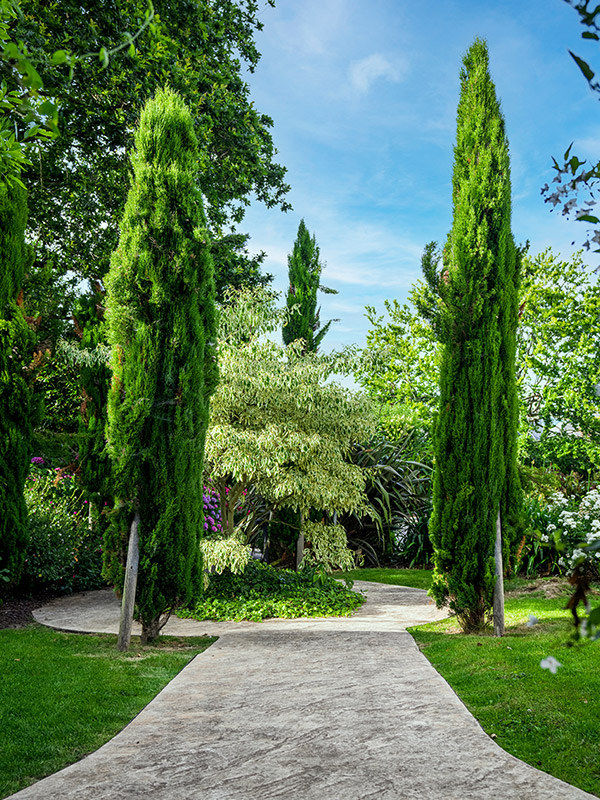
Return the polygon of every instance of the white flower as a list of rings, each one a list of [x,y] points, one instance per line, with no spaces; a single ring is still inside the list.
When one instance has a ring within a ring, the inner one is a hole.
[[[541,669],[548,669],[552,674],[556,674],[558,668],[563,665],[559,662],[558,662],[556,658],[552,656],[549,656],[541,660],[540,665]]]
[[[554,524],[550,523],[551,524],[548,524],[546,529],[548,533],[550,533],[556,530],[556,526]]]

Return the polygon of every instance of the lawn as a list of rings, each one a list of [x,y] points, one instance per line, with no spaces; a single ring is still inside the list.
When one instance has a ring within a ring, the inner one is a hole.
[[[505,750],[528,763],[584,790],[600,796],[600,717],[599,713],[600,685],[600,643],[572,643],[573,629],[570,614],[564,609],[569,589],[553,581],[522,582],[518,592],[508,592],[506,599],[507,634],[501,640],[489,635],[465,636],[451,619],[409,629],[419,646],[430,662],[445,678],[490,736]],[[540,667],[540,661],[552,654],[561,664],[555,675]],[[528,627],[529,615],[534,615],[539,622]]]
[[[370,581],[387,584],[398,585],[428,590],[431,586],[433,574],[431,570],[421,569],[368,568],[361,568],[346,572],[334,573],[336,578],[348,578],[352,580],[361,580]]]
[[[0,631],[0,729],[2,733],[0,752],[0,798],[9,795],[39,779],[62,768],[95,750],[115,735],[197,654],[204,651],[215,639],[207,637],[187,638],[161,637],[157,646],[141,648],[135,636],[130,652],[123,654],[116,650],[116,636],[65,634],[35,624],[22,629]]]

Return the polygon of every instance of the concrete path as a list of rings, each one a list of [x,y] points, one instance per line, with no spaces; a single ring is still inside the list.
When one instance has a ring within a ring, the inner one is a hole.
[[[498,747],[484,732],[450,688],[419,651],[405,626],[440,616],[422,591],[360,582],[357,587],[368,590],[368,602],[351,618],[244,623],[170,622],[169,633],[218,634],[219,641],[195,659],[114,739],[80,762],[14,795],[21,800],[228,800],[550,800],[593,797],[516,760]],[[62,599],[36,612],[37,621],[66,630],[117,631],[119,607],[109,591]]]

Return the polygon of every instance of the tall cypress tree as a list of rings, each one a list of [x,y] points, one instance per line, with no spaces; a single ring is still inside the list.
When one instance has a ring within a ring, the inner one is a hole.
[[[317,292],[320,290],[326,293],[337,293],[336,290],[329,289],[319,284],[323,265],[320,260],[320,253],[315,236],[311,236],[302,218],[299,224],[297,235],[292,252],[288,257],[289,288],[286,297],[287,308],[292,312],[287,323],[283,328],[283,342],[287,345],[300,338],[305,341],[305,352],[316,352],[331,324],[331,320],[321,327],[320,318],[320,308],[317,308]]]
[[[33,347],[33,335],[28,326],[19,303],[28,254],[24,238],[27,215],[26,191],[17,185],[9,187],[0,183],[0,257],[2,261],[0,269],[0,570],[6,585],[17,583],[22,572],[28,540],[27,525],[27,512],[24,496],[24,485],[28,473],[34,412],[32,392],[26,377]]]
[[[166,89],[146,104],[141,116],[131,159],[134,173],[122,223],[119,247],[113,255],[107,283],[107,311],[112,377],[108,406],[108,438],[115,498],[114,518],[105,538],[105,575],[120,587],[123,581],[123,560],[130,526],[139,533],[139,568],[136,599],[137,615],[142,621],[144,641],[154,639],[173,607],[188,601],[201,587],[201,565],[198,544],[203,526],[202,481],[204,443],[209,411],[209,399],[217,383],[215,305],[213,267],[198,178],[199,151],[192,118],[181,97]]]
[[[503,117],[488,70],[488,54],[485,42],[476,40],[465,56],[462,69],[453,178],[453,225],[445,248],[441,274],[426,269],[427,282],[434,284],[438,296],[436,328],[443,346],[440,379],[440,404],[434,432],[435,462],[434,493],[430,533],[435,551],[434,595],[439,604],[447,599],[465,631],[481,629],[490,611],[495,580],[494,549],[497,523],[500,518],[507,549],[518,514],[521,496],[516,468],[517,410],[515,359],[518,301],[519,255],[511,234],[511,196],[508,145]]]

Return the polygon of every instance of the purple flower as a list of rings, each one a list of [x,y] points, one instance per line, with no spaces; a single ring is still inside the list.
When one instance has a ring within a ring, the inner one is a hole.
[[[33,457],[30,462],[36,466],[42,466],[46,463],[42,457]]]

